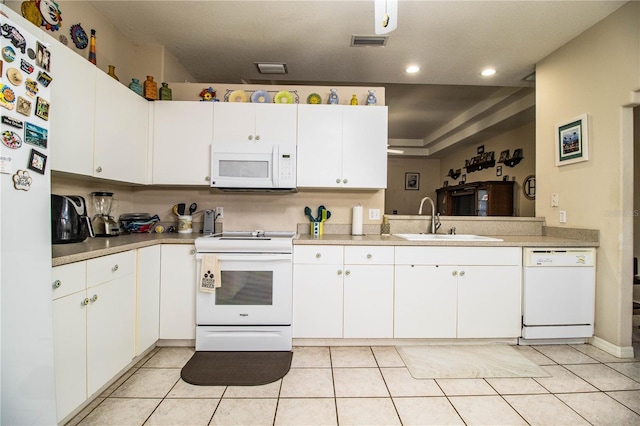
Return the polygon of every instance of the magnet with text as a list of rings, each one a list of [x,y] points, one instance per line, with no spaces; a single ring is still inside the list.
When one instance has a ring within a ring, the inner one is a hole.
[[[26,40],[24,36],[14,27],[6,23],[0,27],[1,29],[2,36],[10,40],[12,45],[17,49],[19,49],[24,55],[26,48]]]
[[[1,119],[2,124],[6,124],[7,125],[18,129],[22,129],[23,127],[23,122],[12,117],[8,116],[2,116]]]
[[[34,69],[34,65],[25,60],[21,58],[21,62],[20,69],[24,72],[28,74],[29,74],[33,73]]]
[[[43,71],[39,71],[37,78],[37,80],[42,86],[47,87],[48,87],[52,80],[52,78],[50,75]]]
[[[19,170],[13,175],[12,179],[14,183],[14,188],[18,190],[22,190],[27,191],[30,189],[32,183],[32,179],[29,174],[27,170]]]
[[[27,78],[25,83],[26,93],[30,97],[34,98],[36,97],[39,90],[38,84],[35,80],[28,78]]]

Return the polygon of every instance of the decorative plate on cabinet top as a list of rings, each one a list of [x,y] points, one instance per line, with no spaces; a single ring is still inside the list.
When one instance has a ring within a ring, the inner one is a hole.
[[[251,102],[254,103],[268,103],[270,102],[270,98],[267,92],[263,90],[256,90],[251,96]]]
[[[284,90],[277,93],[274,98],[274,103],[289,104],[293,104],[294,102],[293,95],[288,91]]]
[[[247,95],[245,91],[243,90],[235,90],[229,94],[229,102],[247,102]]]
[[[316,93],[311,93],[307,98],[307,104],[321,104],[322,102],[321,96],[320,95]]]

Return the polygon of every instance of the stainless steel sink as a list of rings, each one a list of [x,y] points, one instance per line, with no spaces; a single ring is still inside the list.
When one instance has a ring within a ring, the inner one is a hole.
[[[392,234],[398,237],[411,241],[503,241],[502,239],[484,236],[469,234]]]

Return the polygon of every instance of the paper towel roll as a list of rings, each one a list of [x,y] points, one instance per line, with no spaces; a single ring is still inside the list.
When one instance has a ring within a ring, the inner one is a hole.
[[[352,235],[363,235],[363,208],[360,204],[353,207],[352,214]]]

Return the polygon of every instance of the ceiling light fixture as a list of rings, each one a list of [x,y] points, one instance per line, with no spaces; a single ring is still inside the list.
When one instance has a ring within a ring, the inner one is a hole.
[[[388,148],[387,151],[387,153],[394,154],[403,154],[404,152],[404,150]]]
[[[416,73],[420,71],[420,68],[416,65],[410,65],[412,66],[408,66],[405,70],[406,73],[412,74]]]
[[[287,74],[288,72],[287,67],[285,63],[278,63],[272,62],[274,63],[255,63],[259,73],[264,74]]]
[[[398,6],[398,0],[374,0],[375,34],[386,34],[396,29],[397,28]]]
[[[486,76],[485,77],[494,75],[496,72],[496,70],[492,68],[485,68],[481,73],[482,76]]]

